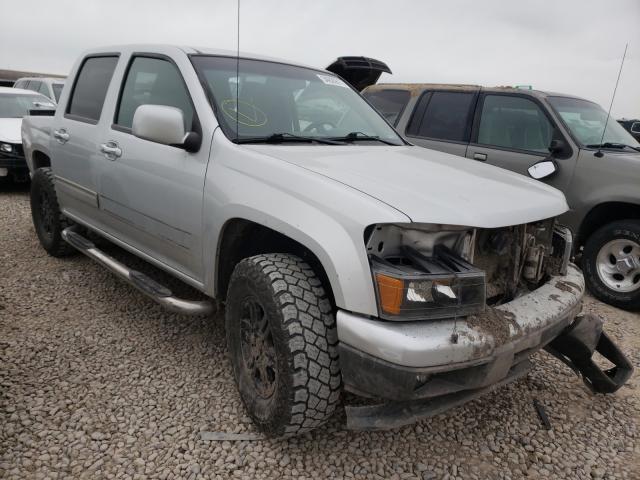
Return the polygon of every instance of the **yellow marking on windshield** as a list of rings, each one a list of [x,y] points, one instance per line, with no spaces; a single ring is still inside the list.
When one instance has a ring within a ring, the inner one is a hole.
[[[237,103],[235,99],[227,99],[222,101],[221,107],[224,113],[235,122],[236,120],[239,124],[250,127],[260,127],[266,125],[268,120],[266,115],[263,111],[253,104],[249,102],[240,100]],[[238,106],[242,107],[247,113],[240,112]]]

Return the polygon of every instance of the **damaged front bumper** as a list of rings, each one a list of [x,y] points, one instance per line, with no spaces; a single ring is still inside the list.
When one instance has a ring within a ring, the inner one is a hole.
[[[337,316],[337,324],[342,375],[345,388],[357,395],[382,399],[384,404],[346,407],[348,428],[357,429],[376,429],[397,427],[431,416],[468,401],[494,388],[525,375],[531,367],[529,356],[552,342],[554,354],[583,373],[584,365],[594,366],[583,358],[590,349],[589,360],[601,337],[611,350],[611,342],[592,321],[582,322],[583,328],[571,327],[580,311],[585,288],[582,272],[571,264],[565,276],[555,277],[534,291],[488,311],[484,316],[425,322],[387,322],[340,311]],[[623,365],[625,357],[614,347],[614,363],[622,365],[618,372],[605,375],[611,382],[623,384],[631,373],[630,365]],[[579,346],[585,331],[590,332],[586,349]],[[572,330],[574,334],[567,348],[564,332]],[[596,385],[602,385],[602,377],[598,377]]]

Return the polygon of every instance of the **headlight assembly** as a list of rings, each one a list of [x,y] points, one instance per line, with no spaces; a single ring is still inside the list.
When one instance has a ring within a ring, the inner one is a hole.
[[[384,259],[376,256],[370,256],[372,271],[375,283],[380,316],[388,320],[418,320],[450,318],[482,312],[485,307],[486,298],[485,273],[467,262],[445,247],[439,246],[434,249],[433,256],[428,257],[409,247],[404,247],[398,257]]]
[[[7,153],[9,153],[13,152],[13,146],[9,143],[0,142],[0,151]]]

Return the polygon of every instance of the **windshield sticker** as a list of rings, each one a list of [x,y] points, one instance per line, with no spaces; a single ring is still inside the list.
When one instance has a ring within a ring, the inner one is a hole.
[[[228,99],[223,101],[221,105],[223,112],[235,122],[236,120],[239,124],[250,127],[257,127],[264,126],[267,122],[267,116],[263,111],[253,104],[242,100],[236,102],[236,99]]]
[[[343,81],[336,77],[329,75],[327,75],[317,74],[317,77],[324,83],[328,85],[344,87],[342,88],[348,88],[348,87]]]

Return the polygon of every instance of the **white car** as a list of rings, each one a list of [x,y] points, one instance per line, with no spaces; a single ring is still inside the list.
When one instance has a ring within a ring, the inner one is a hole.
[[[133,45],[89,51],[77,61],[54,116],[28,117],[22,126],[25,152],[32,176],[31,205],[35,231],[44,249],[53,256],[65,256],[76,248],[166,308],[184,314],[209,315],[215,299],[225,303],[227,345],[240,395],[257,427],[271,436],[301,434],[325,422],[335,410],[343,390],[382,401],[379,405],[346,407],[349,428],[387,428],[402,425],[454,406],[523,375],[531,368],[530,354],[545,347],[577,368],[596,392],[613,392],[629,378],[633,367],[602,331],[602,320],[591,315],[578,316],[585,287],[582,273],[570,262],[571,234],[554,222],[568,207],[561,191],[509,171],[409,145],[346,81],[328,71],[255,56],[234,57],[227,52],[168,46]],[[206,300],[180,299],[160,283],[105,254],[85,234],[87,229],[152,263],[204,293]],[[601,371],[590,358],[596,348],[616,364],[615,373]]]
[[[23,151],[21,137],[21,126],[23,117],[29,114],[30,110],[41,109],[52,109],[56,107],[47,97],[31,91],[7,87],[0,87],[0,178],[9,177],[17,181],[26,179],[28,175],[28,170]]]
[[[65,78],[55,77],[24,77],[17,80],[13,86],[15,88],[30,90],[37,92],[47,97],[56,104],[59,100],[64,84]]]

